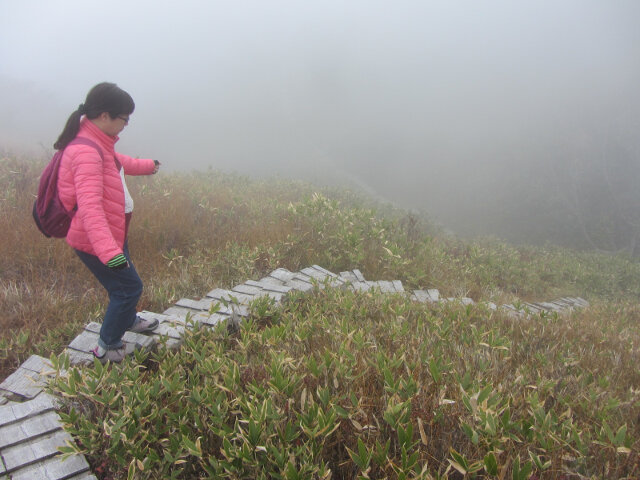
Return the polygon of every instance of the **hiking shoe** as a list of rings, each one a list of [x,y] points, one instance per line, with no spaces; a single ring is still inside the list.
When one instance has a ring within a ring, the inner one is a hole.
[[[106,350],[105,354],[101,356],[98,355],[98,347],[95,347],[92,351],[94,357],[98,359],[103,365],[108,361],[115,363],[119,363],[123,361],[126,355],[126,348],[123,344],[122,348]]]
[[[159,323],[157,319],[147,320],[137,316],[135,321],[133,325],[127,330],[136,333],[146,333],[150,332],[154,330],[158,327]]]

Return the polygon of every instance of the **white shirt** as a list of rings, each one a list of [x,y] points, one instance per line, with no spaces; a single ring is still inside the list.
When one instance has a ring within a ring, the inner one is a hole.
[[[125,210],[124,208],[125,213],[131,213],[133,209],[134,205],[133,199],[130,194],[127,187],[125,180],[125,176],[123,167],[120,170],[120,174],[122,181],[124,193],[125,201]]]

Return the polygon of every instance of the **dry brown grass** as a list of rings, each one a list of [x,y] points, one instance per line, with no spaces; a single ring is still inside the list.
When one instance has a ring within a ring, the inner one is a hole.
[[[346,191],[324,190],[324,195],[308,184],[282,180],[255,181],[244,177],[208,171],[129,178],[128,183],[136,203],[129,243],[132,256],[146,286],[138,308],[161,312],[181,297],[197,297],[215,287],[230,287],[249,278],[257,278],[280,266],[294,271],[315,263],[337,272],[358,267],[368,279],[401,279],[407,288],[439,288],[445,296],[462,295],[503,303],[515,300],[546,300],[565,294],[631,300],[640,297],[640,264],[626,259],[586,254],[553,248],[516,247],[497,241],[464,242],[437,234],[431,226],[406,213],[378,205]],[[63,240],[46,239],[36,230],[30,212],[44,160],[4,156],[0,160],[0,364],[0,380],[34,352],[46,356],[61,351],[87,321],[100,321],[107,299],[104,292]]]

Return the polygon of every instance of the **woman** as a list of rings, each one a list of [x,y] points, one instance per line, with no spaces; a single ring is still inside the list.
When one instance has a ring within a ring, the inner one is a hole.
[[[129,255],[127,233],[133,202],[126,186],[124,175],[137,175],[156,174],[160,162],[149,159],[137,159],[114,152],[114,147],[120,133],[128,123],[136,105],[130,95],[113,83],[100,83],[91,89],[85,100],[69,118],[63,131],[54,145],[55,149],[64,151],[60,166],[57,188],[61,202],[69,210],[78,207],[65,240],[108,292],[109,302],[103,321],[98,342],[92,353],[102,362],[122,362],[126,353],[122,338],[127,330],[140,333],[150,332],[158,326],[157,319],[152,322],[137,317],[136,308],[143,286]]]

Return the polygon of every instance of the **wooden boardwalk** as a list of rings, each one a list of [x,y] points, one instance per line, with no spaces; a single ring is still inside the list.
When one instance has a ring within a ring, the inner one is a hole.
[[[59,448],[74,440],[64,430],[56,410],[56,399],[44,391],[46,384],[56,373],[47,359],[33,355],[0,384],[0,480],[97,480],[83,455],[74,455],[62,461]],[[139,316],[148,319],[155,318],[160,322],[158,327],[150,336],[127,332],[123,339],[129,353],[136,349],[152,349],[161,339],[170,348],[179,348],[184,332],[190,322],[211,326],[224,322],[237,323],[248,315],[250,302],[265,295],[280,304],[291,291],[308,292],[316,288],[348,288],[355,291],[375,291],[386,294],[407,295],[413,300],[421,303],[458,302],[466,305],[475,303],[471,298],[441,298],[438,289],[406,291],[400,280],[384,281],[367,281],[358,269],[335,274],[317,265],[313,265],[294,273],[280,267],[258,281],[249,280],[228,290],[215,288],[200,299],[183,298],[162,313],[140,312]],[[550,302],[524,303],[518,306],[486,304],[488,308],[495,310],[500,308],[515,317],[551,312],[562,313],[589,306],[588,302],[580,298],[564,297]],[[95,347],[101,325],[91,321],[66,349],[71,365],[93,365],[91,349]]]

